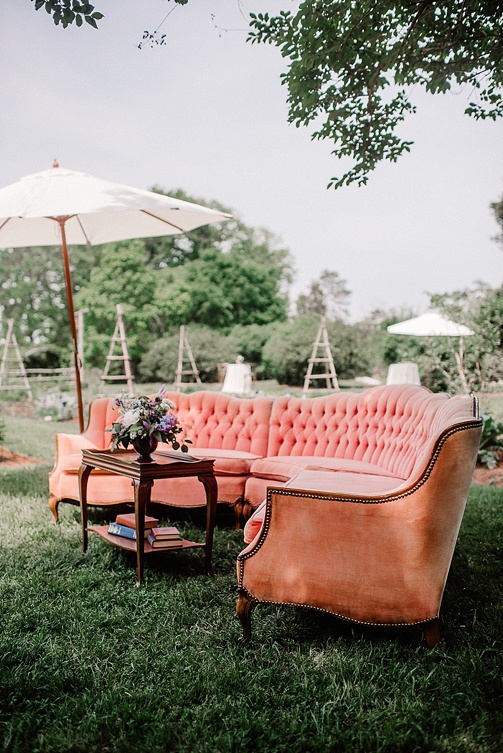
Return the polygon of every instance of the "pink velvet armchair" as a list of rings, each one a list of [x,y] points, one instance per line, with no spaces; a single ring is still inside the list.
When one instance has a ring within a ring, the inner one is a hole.
[[[441,642],[439,615],[443,593],[472,478],[481,431],[476,398],[466,396],[443,401],[430,399],[431,408],[411,410],[411,400],[388,416],[380,412],[380,427],[397,447],[390,453],[390,442],[380,442],[379,436],[370,439],[374,460],[378,462],[381,475],[340,473],[320,468],[303,470],[283,487],[269,486],[266,500],[245,526],[245,541],[250,542],[237,558],[238,593],[237,612],[243,628],[243,642],[251,638],[251,609],[258,603],[304,606],[330,613],[344,619],[368,625],[399,626],[418,624],[423,627],[428,647]],[[407,468],[394,480],[384,475],[384,466],[402,462],[407,457]]]

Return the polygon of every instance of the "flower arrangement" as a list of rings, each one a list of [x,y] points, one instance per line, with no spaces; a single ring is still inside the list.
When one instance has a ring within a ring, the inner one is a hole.
[[[114,422],[111,430],[112,434],[111,452],[112,452],[121,444],[126,450],[131,443],[135,447],[149,445],[152,453],[159,441],[170,443],[173,449],[188,452],[189,439],[185,438],[180,442],[177,437],[184,430],[179,426],[177,416],[172,412],[176,407],[173,402],[164,397],[166,390],[163,385],[156,396],[151,398],[145,396],[133,397],[122,396],[115,399],[114,403],[118,408],[120,416],[118,420]]]

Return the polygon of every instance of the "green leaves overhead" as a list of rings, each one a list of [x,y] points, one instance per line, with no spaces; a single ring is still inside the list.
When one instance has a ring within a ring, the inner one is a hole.
[[[85,0],[34,0],[35,4],[35,9],[39,10],[44,7],[47,13],[51,15],[56,26],[60,24],[65,28],[74,22],[79,28],[85,22],[97,29],[98,27],[97,22],[103,18],[103,13],[94,10],[94,6]]]
[[[497,118],[503,115],[503,0],[413,0],[409,2],[382,0],[305,0],[293,4],[297,10],[282,10],[275,17],[266,13],[250,14],[249,41],[275,44],[289,65],[282,78],[288,90],[289,120],[297,126],[312,127],[312,139],[326,139],[333,144],[333,155],[350,165],[341,176],[332,178],[327,186],[336,188],[353,183],[366,184],[370,173],[383,160],[394,162],[411,148],[412,142],[397,133],[399,125],[416,109],[410,99],[412,88],[419,85],[432,94],[443,94],[455,87],[465,92],[468,102],[464,112],[476,119]],[[86,0],[34,0],[37,11],[44,6],[56,24],[82,26],[83,20],[95,28],[103,16]],[[145,31],[142,43],[164,45],[166,35]],[[189,0],[173,0],[177,5],[186,5]],[[207,4],[211,14],[212,3]]]
[[[282,80],[288,89],[289,121],[298,126],[313,126],[312,138],[331,140],[334,145],[333,153],[338,159],[349,158],[354,163],[342,176],[332,178],[328,185],[336,188],[355,182],[360,185],[367,183],[369,174],[381,160],[396,161],[413,143],[396,135],[397,126],[415,109],[409,98],[410,88],[419,84],[432,93],[444,93],[457,84],[473,99],[464,112],[477,118],[496,118],[503,115],[502,87],[503,83],[503,2],[499,0],[425,0],[405,3],[380,0],[304,0],[296,11],[282,11],[276,17],[266,14],[251,14],[250,42],[266,42],[277,46],[290,65]]]

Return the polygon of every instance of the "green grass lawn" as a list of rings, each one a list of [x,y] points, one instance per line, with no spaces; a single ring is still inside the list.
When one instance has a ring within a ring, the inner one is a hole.
[[[432,751],[500,752],[502,739],[501,636],[502,632],[501,565],[503,491],[473,485],[444,598],[445,647],[427,651],[419,628],[396,630],[365,629],[310,610],[262,605],[255,608],[253,642],[245,648],[238,643],[240,628],[234,612],[236,594],[235,557],[242,547],[242,535],[221,512],[215,536],[215,578],[205,577],[202,552],[164,553],[147,558],[144,588],[135,588],[135,564],[130,555],[91,535],[87,554],[81,552],[79,508],[64,504],[60,506],[61,523],[53,526],[47,503],[47,465],[0,472],[0,749],[4,751],[48,752],[210,751],[360,752],[379,751]],[[188,537],[204,539],[203,521],[180,515],[171,518]],[[90,511],[98,521],[100,510]]]
[[[226,752],[351,753],[499,753],[503,748],[502,644],[503,616],[502,592],[503,489],[472,486],[443,602],[445,646],[428,651],[420,629],[366,629],[308,609],[259,605],[253,613],[253,642],[244,648],[238,642],[241,631],[235,612],[236,588],[235,560],[243,545],[242,532],[234,530],[231,515],[219,510],[214,550],[215,578],[204,576],[204,554],[199,550],[151,555],[146,562],[145,587],[135,589],[136,572],[133,557],[91,534],[87,554],[81,552],[79,508],[61,503],[59,525],[53,525],[48,505],[48,474],[54,455],[54,434],[58,431],[79,431],[76,422],[48,422],[5,416],[7,447],[44,460],[44,464],[18,469],[0,468],[0,751],[33,753]],[[170,520],[189,538],[204,540],[203,517],[175,510]],[[91,522],[99,521],[103,511],[90,509]]]

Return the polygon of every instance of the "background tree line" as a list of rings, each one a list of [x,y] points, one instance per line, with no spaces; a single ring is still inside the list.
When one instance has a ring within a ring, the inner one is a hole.
[[[177,366],[179,326],[188,325],[190,342],[203,382],[217,381],[217,363],[233,362],[239,354],[254,365],[257,378],[271,378],[291,386],[302,385],[320,321],[324,315],[338,377],[345,380],[364,375],[385,378],[388,364],[409,359],[418,363],[425,384],[434,389],[479,389],[503,377],[503,287],[493,288],[477,282],[472,289],[431,296],[431,305],[474,330],[477,335],[465,339],[463,358],[465,382],[456,359],[457,339],[399,337],[387,334],[386,326],[414,315],[413,311],[375,311],[357,324],[347,321],[351,292],[337,271],[325,269],[293,303],[288,295],[295,271],[291,254],[270,231],[249,227],[236,217],[220,226],[210,225],[184,235],[128,241],[89,248],[75,247],[70,250],[76,309],[85,309],[85,367],[104,368],[117,318],[116,303],[123,305],[130,354],[138,380],[173,382]],[[69,329],[60,249],[45,248],[0,250],[0,262],[3,272],[0,287],[1,336],[5,336],[7,319],[13,317],[27,367],[68,366],[70,359]],[[232,213],[229,208],[176,191],[169,194]],[[491,206],[503,232],[503,199]],[[495,240],[502,243],[502,231]]]

